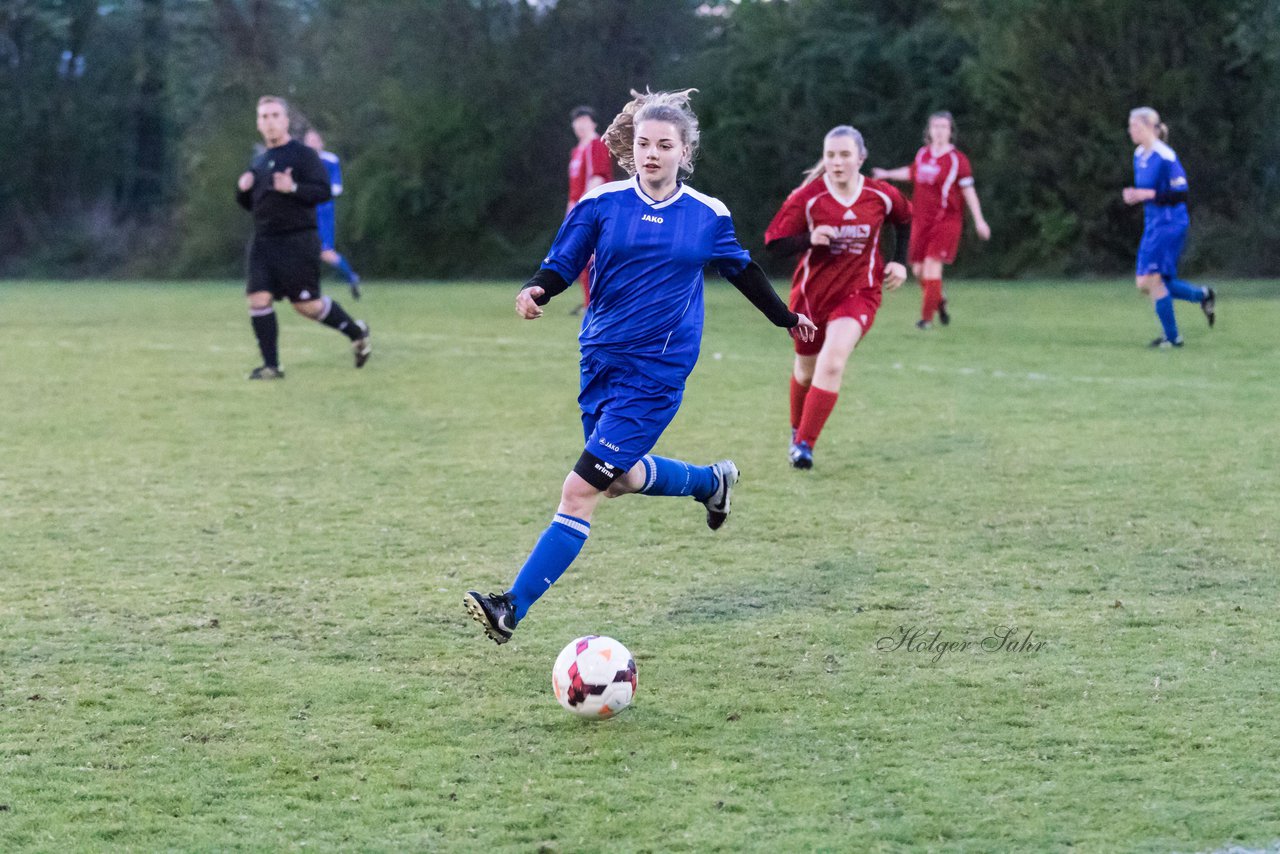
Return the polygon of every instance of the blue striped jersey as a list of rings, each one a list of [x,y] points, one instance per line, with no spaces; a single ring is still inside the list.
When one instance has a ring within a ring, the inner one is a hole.
[[[1139,147],[1134,152],[1134,187],[1140,189],[1153,189],[1160,193],[1183,191],[1188,189],[1187,176],[1175,152],[1164,141],[1156,140],[1150,150]],[[1162,205],[1151,199],[1144,203],[1144,215],[1146,225],[1187,223],[1189,219],[1186,204]]]
[[[682,388],[699,355],[704,316],[703,267],[710,263],[726,278],[742,272],[752,259],[738,242],[729,211],[723,203],[682,183],[671,197],[658,202],[646,195],[638,178],[601,185],[586,193],[567,215],[542,266],[572,282],[595,254],[595,260],[590,287],[590,302],[579,339],[583,356],[632,369],[674,388]]]

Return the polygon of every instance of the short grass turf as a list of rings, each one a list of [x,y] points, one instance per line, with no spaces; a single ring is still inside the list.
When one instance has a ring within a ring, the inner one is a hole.
[[[257,356],[238,283],[8,283],[0,286],[0,439],[0,850],[1180,851],[1271,845],[1280,835],[1280,727],[1276,727],[1280,520],[1277,443],[1280,285],[1218,280],[1220,322],[1211,332],[1194,304],[1178,303],[1186,348],[1148,351],[1156,320],[1129,282],[951,283],[952,326],[921,333],[912,327],[920,295],[913,283],[891,296],[851,364],[811,473],[787,467],[789,342],[726,284],[711,283],[702,361],[657,452],[704,463],[731,456],[744,472],[728,525],[712,534],[693,500],[631,497],[602,505],[581,558],[499,649],[464,614],[461,593],[504,589],[553,512],[561,481],[580,451],[573,294],[554,301],[541,321],[520,322],[511,310],[515,284],[371,283],[352,311],[372,323],[375,356],[357,372],[344,338],[279,306],[285,382],[246,383]],[[615,635],[637,655],[640,688],[632,708],[609,722],[584,722],[563,713],[550,694],[550,665],[565,642],[588,632]]]

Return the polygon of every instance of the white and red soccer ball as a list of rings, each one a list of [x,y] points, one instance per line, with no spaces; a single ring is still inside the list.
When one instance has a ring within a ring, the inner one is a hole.
[[[606,718],[619,712],[631,703],[637,689],[637,671],[633,656],[622,644],[613,638],[592,635],[576,639],[568,644],[557,657],[552,671],[552,687],[557,700],[568,711],[585,717]]]

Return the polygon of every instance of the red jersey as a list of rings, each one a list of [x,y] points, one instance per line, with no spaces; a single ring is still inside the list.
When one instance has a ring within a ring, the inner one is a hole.
[[[811,317],[826,317],[826,311],[854,291],[865,289],[880,289],[883,283],[885,260],[879,243],[884,222],[905,223],[912,219],[911,205],[897,189],[887,183],[860,176],[860,183],[854,187],[852,197],[841,197],[833,190],[828,177],[824,175],[791,192],[765,233],[765,243],[814,230],[819,225],[831,225],[838,233],[829,246],[811,246],[801,256],[793,276],[793,298],[793,302],[809,308],[804,312]]]
[[[917,212],[917,216],[921,221],[963,216],[963,200],[961,189],[974,184],[969,159],[953,145],[935,157],[929,145],[919,149],[910,167],[910,177],[914,184],[912,202]]]
[[[595,138],[586,143],[574,147],[571,152],[569,167],[569,205],[575,204],[587,191],[589,177],[600,176],[605,183],[613,179],[613,168],[608,149],[601,138]]]

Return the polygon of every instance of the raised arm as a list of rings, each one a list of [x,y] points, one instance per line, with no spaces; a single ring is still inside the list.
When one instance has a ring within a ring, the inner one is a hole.
[[[295,186],[293,191],[297,198],[309,204],[317,204],[329,201],[333,196],[332,187],[328,172],[317,154],[309,148],[301,159],[297,169],[292,171],[292,176]]]
[[[906,182],[911,180],[910,171],[910,165],[892,169],[872,168],[872,178],[879,180],[890,180]]]
[[[750,302],[776,326],[792,330],[792,334],[801,341],[807,342],[812,340],[817,328],[805,315],[792,312],[777,294],[767,276],[757,263],[752,261],[739,273],[726,277]]]

